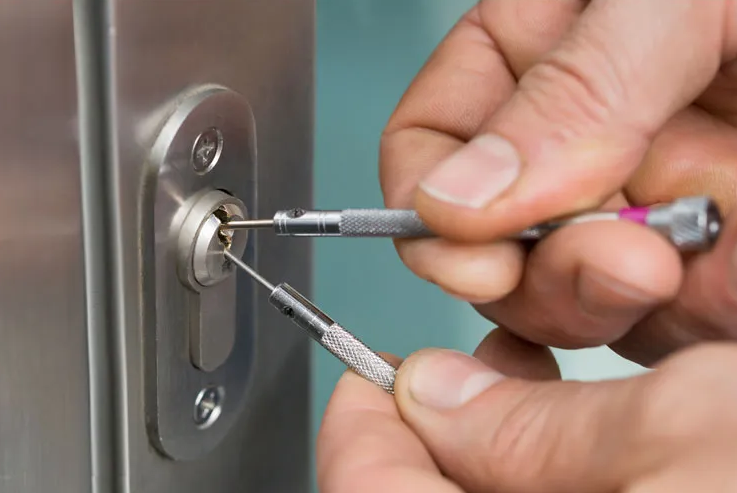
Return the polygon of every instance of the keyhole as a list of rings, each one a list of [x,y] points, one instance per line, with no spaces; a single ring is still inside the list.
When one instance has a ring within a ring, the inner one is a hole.
[[[218,239],[223,245],[226,250],[230,248],[232,244],[233,230],[218,230]],[[231,217],[223,206],[213,212],[213,215],[219,220],[221,224],[225,224],[230,221]]]

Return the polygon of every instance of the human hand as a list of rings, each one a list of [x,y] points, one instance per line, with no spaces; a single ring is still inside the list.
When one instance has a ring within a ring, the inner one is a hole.
[[[595,383],[560,382],[551,354],[500,330],[492,332],[475,353],[478,359],[450,351],[428,350],[412,356],[400,367],[395,388],[396,399],[349,371],[340,381],[328,407],[318,439],[318,481],[321,493],[366,493],[385,490],[395,493],[557,492],[612,493],[728,492],[737,489],[737,472],[732,461],[737,449],[737,419],[732,411],[737,404],[737,345],[725,343],[688,349],[665,360],[659,370],[630,379]]]
[[[737,186],[737,3],[720,0],[593,0],[497,0],[480,2],[449,34],[403,97],[382,138],[381,181],[387,207],[415,207],[428,225],[444,238],[396,242],[399,254],[412,271],[456,296],[473,302],[483,315],[536,343],[571,348],[609,344],[626,356],[648,365],[672,350],[703,339],[733,338],[735,329],[727,322],[737,316],[737,224],[730,225],[715,251],[688,262],[685,269],[676,251],[656,234],[634,224],[594,223],[567,228],[538,245],[528,257],[516,243],[495,240],[503,235],[560,215],[598,206],[648,205],[686,195],[707,194],[716,198],[725,213],[733,209]]]

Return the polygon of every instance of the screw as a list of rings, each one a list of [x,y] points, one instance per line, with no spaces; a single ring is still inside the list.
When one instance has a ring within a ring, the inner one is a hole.
[[[201,429],[209,428],[219,417],[222,411],[222,403],[224,395],[223,389],[218,387],[208,387],[200,391],[195,401],[194,412],[194,420],[196,425]]]
[[[223,142],[222,132],[215,127],[211,127],[200,134],[195,141],[191,155],[191,163],[196,173],[203,174],[209,172],[217,163],[222,152]]]

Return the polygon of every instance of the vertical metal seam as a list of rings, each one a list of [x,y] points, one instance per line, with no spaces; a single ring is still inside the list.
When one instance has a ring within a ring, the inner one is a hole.
[[[117,138],[115,134],[113,98],[114,90],[112,73],[115,35],[111,2],[95,0],[73,0],[75,53],[78,98],[83,230],[90,409],[91,489],[93,493],[123,493],[129,491],[125,359],[125,326],[120,301],[120,229],[115,207],[118,200]]]
[[[106,0],[104,10],[104,40],[102,45],[106,47],[107,62],[104,66],[103,76],[108,122],[106,140],[111,154],[109,158],[111,172],[108,176],[108,217],[110,221],[114,274],[111,292],[114,305],[112,326],[116,340],[113,348],[114,374],[117,407],[114,428],[116,435],[117,468],[120,473],[115,477],[120,493],[130,493],[129,413],[127,394],[128,390],[127,353],[127,328],[125,284],[126,267],[124,258],[123,227],[118,205],[122,203],[120,195],[121,188],[120,177],[121,167],[117,124],[119,117],[117,101],[118,88],[115,73],[117,65],[117,42],[114,0]]]

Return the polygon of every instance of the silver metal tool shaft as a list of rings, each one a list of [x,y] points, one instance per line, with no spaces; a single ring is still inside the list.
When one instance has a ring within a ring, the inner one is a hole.
[[[248,229],[270,229],[274,227],[274,219],[258,219],[256,220],[238,220],[230,221],[221,225],[221,229],[229,230]]]
[[[256,281],[268,290],[273,291],[276,287],[268,281],[259,274],[256,271],[230,252],[229,250],[225,250],[224,254],[227,259],[232,262],[238,267],[243,270],[247,273]]]
[[[392,209],[350,209],[335,211],[309,211],[301,209],[293,209],[277,212],[272,220],[255,220],[231,221],[222,225],[221,229],[240,229],[273,228],[278,236],[296,236],[309,237],[322,236],[345,237],[381,237],[402,238],[432,236],[433,234],[423,223],[416,211]]]
[[[537,241],[563,226],[585,222],[608,220],[628,220],[650,228],[666,237],[680,251],[696,251],[711,248],[718,238],[721,230],[722,217],[715,203],[709,197],[685,197],[668,204],[651,207],[632,207],[610,212],[592,212],[546,223],[526,229],[512,236],[514,240]],[[414,238],[434,236],[414,210],[375,209],[350,209],[339,211],[308,211],[300,209],[278,211],[272,220],[231,221],[222,225],[223,229],[271,228],[280,236],[321,237],[325,236],[342,237],[371,237]]]
[[[320,344],[349,368],[367,380],[379,386],[389,393],[393,395],[396,369],[387,361],[367,346],[352,334],[334,321],[291,286],[285,283],[274,286],[261,276],[252,268],[226,250],[225,257],[270,291],[269,302],[295,324],[305,330],[309,336]]]

